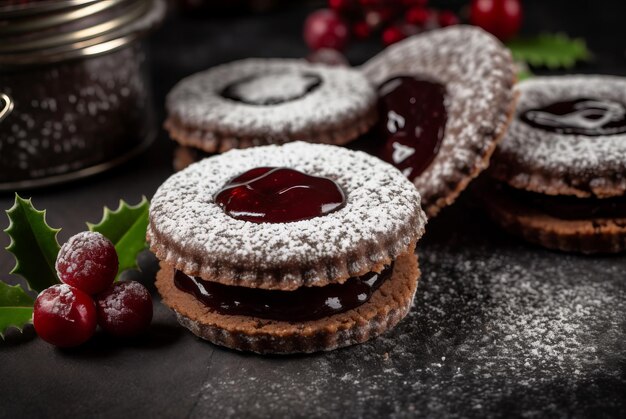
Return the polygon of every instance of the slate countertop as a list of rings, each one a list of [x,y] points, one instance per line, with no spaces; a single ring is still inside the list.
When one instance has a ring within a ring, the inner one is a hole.
[[[146,338],[120,343],[100,334],[83,346],[72,350],[55,350],[35,337],[31,326],[21,335],[13,331],[0,346],[0,417],[259,417],[521,417],[626,417],[626,259],[622,256],[587,257],[557,253],[527,245],[501,232],[486,218],[467,193],[460,201],[429,223],[427,233],[419,248],[422,275],[413,311],[395,330],[365,344],[328,353],[307,356],[265,357],[225,350],[203,342],[177,325],[173,315],[156,300],[153,325]],[[164,95],[179,78],[215,64],[249,56],[301,56],[307,53],[299,35],[307,7],[294,7],[264,16],[197,19],[171,18],[150,41],[157,106],[162,109]],[[171,172],[172,146],[164,132],[144,157],[102,176],[54,188],[29,192],[38,208],[47,208],[49,225],[62,228],[61,241],[84,229],[84,221],[98,221],[104,204],[114,208],[120,198],[137,203],[142,195],[150,196]],[[626,75],[624,4],[606,1],[601,9],[590,2],[574,7],[567,1],[544,2],[526,1],[528,29],[564,30],[587,38],[595,54],[595,61],[577,68],[576,72],[595,72]],[[352,48],[349,57],[354,64],[364,61],[380,47],[372,43]],[[2,251],[0,255],[1,278],[15,284],[19,279],[6,275],[13,263],[11,255]],[[141,280],[149,281],[157,266],[147,253],[140,258],[145,272]],[[1,195],[0,208],[10,208],[13,196]],[[9,244],[3,234],[0,245]]]

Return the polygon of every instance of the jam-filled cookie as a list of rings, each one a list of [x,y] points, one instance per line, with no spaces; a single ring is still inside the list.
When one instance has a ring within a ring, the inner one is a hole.
[[[412,37],[391,46],[362,66],[362,71],[379,90],[379,128],[365,140],[367,150],[399,168],[416,185],[422,196],[424,209],[429,216],[435,216],[441,208],[452,203],[474,177],[486,168],[499,140],[505,132],[514,108],[515,98],[512,88],[516,78],[513,62],[509,51],[494,37],[476,27],[456,26]]]
[[[600,252],[616,252],[626,250],[626,78],[607,76],[561,76],[557,77],[537,77],[519,84],[520,102],[510,130],[494,156],[489,173],[493,181],[486,197],[486,205],[496,221],[506,229],[531,241],[549,248],[589,253]]]
[[[418,264],[414,249],[423,232],[426,219],[420,207],[420,196],[412,184],[394,167],[364,153],[328,145],[295,142],[281,146],[274,145],[233,151],[203,160],[174,175],[161,186],[152,200],[148,233],[150,246],[162,263],[156,284],[165,304],[174,310],[180,323],[202,338],[226,347],[262,353],[289,353],[328,350],[365,341],[390,329],[406,315],[411,306],[419,277]]]
[[[223,152],[231,149],[270,144],[280,144],[297,140],[342,145],[356,138],[371,127],[377,119],[376,104],[376,93],[364,76],[355,70],[344,67],[335,67],[293,59],[246,59],[218,66],[183,79],[172,89],[167,98],[168,117],[165,126],[171,137],[181,145],[193,147],[210,153]]]

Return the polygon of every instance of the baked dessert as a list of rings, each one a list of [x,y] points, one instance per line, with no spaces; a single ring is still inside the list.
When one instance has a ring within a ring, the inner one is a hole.
[[[175,312],[180,323],[200,337],[216,344],[239,350],[281,354],[329,350],[365,341],[390,329],[404,317],[411,307],[419,276],[418,264],[414,249],[423,232],[426,219],[420,207],[420,196],[412,184],[395,168],[365,153],[328,145],[295,142],[280,146],[273,145],[232,151],[203,160],[172,176],[158,190],[151,203],[148,236],[150,247],[162,263],[156,284],[165,304]]]
[[[362,66],[363,74],[379,89],[379,127],[359,145],[397,167],[414,182],[422,197],[424,209],[429,217],[436,215],[442,208],[452,203],[474,177],[488,166],[490,158],[507,127],[515,106],[515,96],[512,88],[516,80],[514,65],[509,51],[495,37],[476,27],[461,25],[433,31],[408,38],[387,48]]]
[[[166,104],[168,115],[165,125],[171,137],[181,145],[196,148],[208,153],[223,152],[231,149],[270,144],[279,144],[298,140],[341,145],[353,140],[370,128],[377,120],[376,103],[376,94],[365,77],[354,69],[310,63],[304,60],[292,59],[246,59],[214,67],[186,78],[177,84],[168,95]]]
[[[626,154],[626,78],[607,76],[576,76],[539,77],[519,83],[520,101],[514,120],[506,137],[498,149],[489,172],[492,182],[485,194],[485,203],[492,217],[507,230],[548,248],[587,253],[623,251],[626,247],[626,166],[623,161]]]

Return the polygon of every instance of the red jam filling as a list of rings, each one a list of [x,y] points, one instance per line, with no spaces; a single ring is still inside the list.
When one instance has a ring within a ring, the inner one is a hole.
[[[379,88],[379,112],[381,119],[379,126],[380,134],[384,139],[384,143],[374,152],[382,159],[392,164],[402,171],[408,178],[412,180],[424,172],[432,162],[439,150],[444,134],[447,121],[447,113],[445,105],[446,88],[441,84],[423,79],[410,76],[400,76],[385,81]]]
[[[236,219],[258,223],[286,223],[304,220],[326,215],[341,208],[345,205],[345,193],[335,182],[328,178],[312,176],[289,168],[260,167],[248,171],[230,181],[215,195],[215,201],[227,214]]]
[[[547,131],[561,134],[593,136],[622,134],[626,132],[626,107],[621,103],[609,100],[600,99],[580,98],[580,99],[556,102],[542,108],[532,109],[526,111],[521,114],[520,119],[528,125]]]
[[[375,291],[387,280],[391,278],[393,271],[393,264],[388,266],[379,274],[372,272],[360,277],[352,277],[342,284],[332,284],[320,287],[302,287],[292,291],[268,290],[234,286],[229,286],[189,276],[180,271],[176,271],[174,281],[177,288],[194,296],[213,312],[226,315],[239,315],[283,321],[299,322],[319,319],[351,310],[367,302]]]

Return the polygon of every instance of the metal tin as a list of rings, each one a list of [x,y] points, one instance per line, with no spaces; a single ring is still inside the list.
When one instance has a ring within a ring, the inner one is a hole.
[[[143,10],[139,17],[122,24],[113,23],[119,17],[109,15],[101,23],[111,22],[113,29],[77,42],[63,42],[50,47],[0,52],[0,191],[43,186],[91,175],[108,169],[127,160],[145,149],[155,137],[157,130],[148,76],[145,52],[141,40],[142,36],[163,18],[165,8],[162,0],[135,0],[127,3],[142,4]]]

